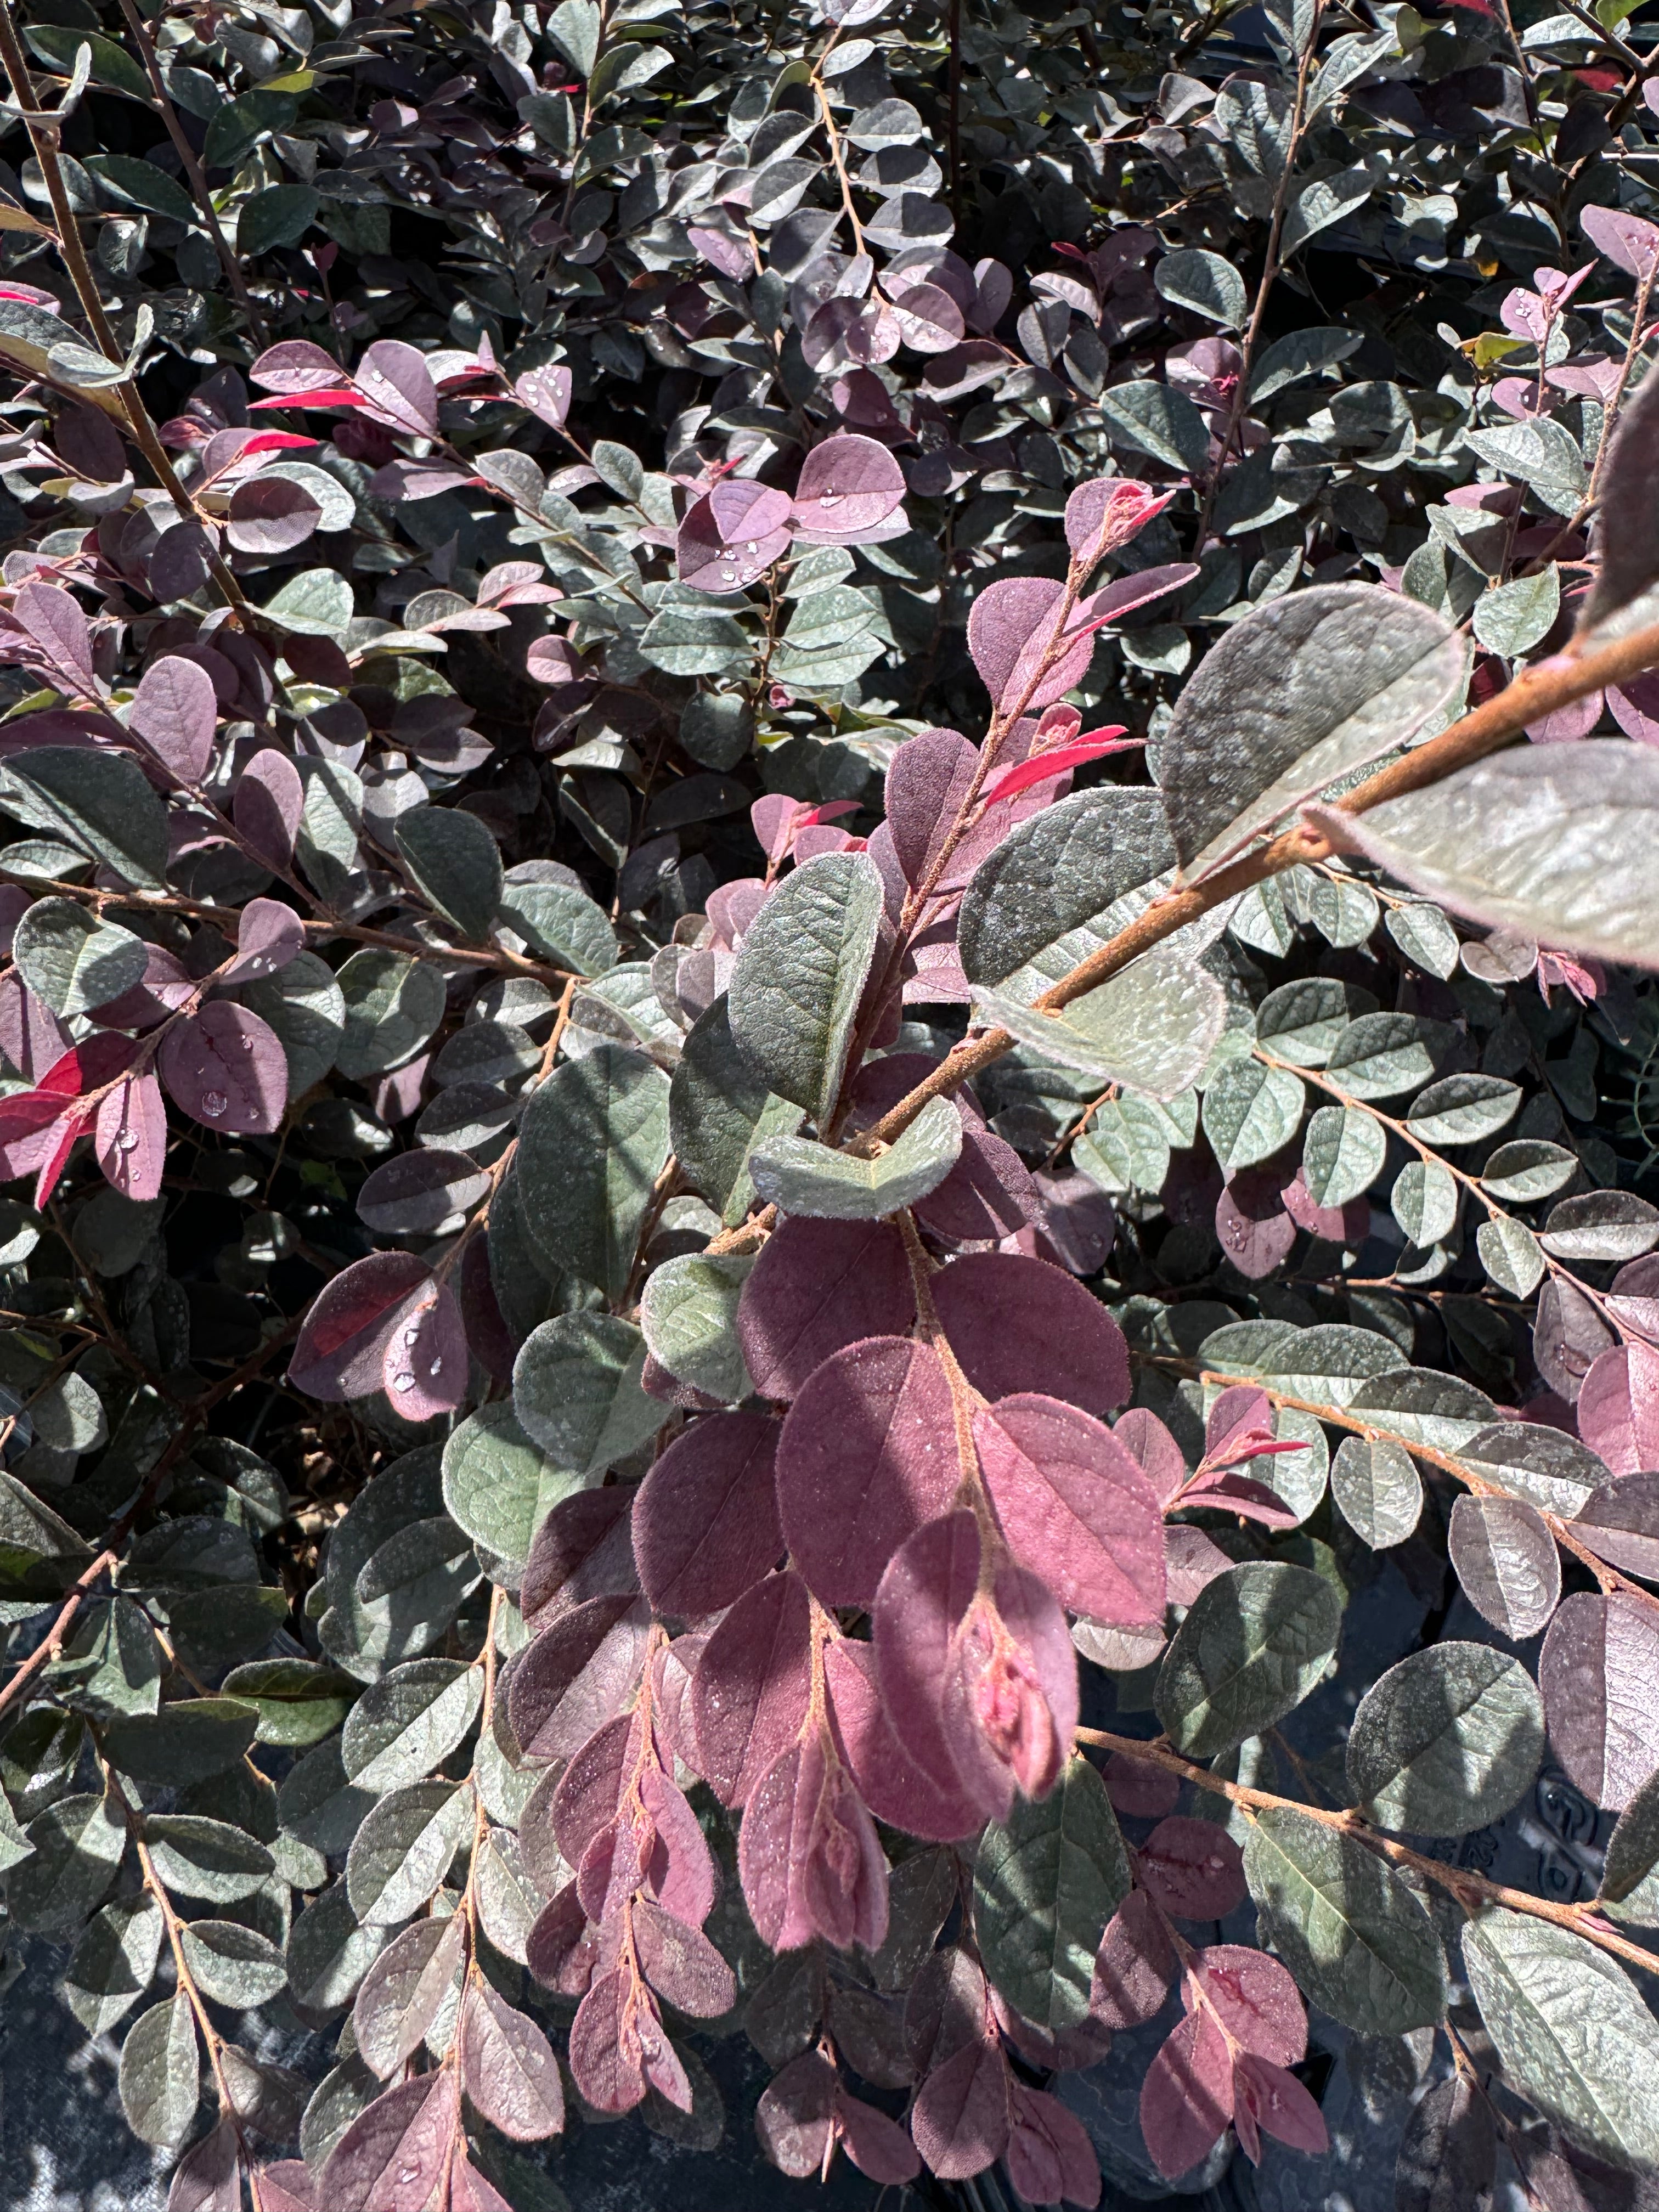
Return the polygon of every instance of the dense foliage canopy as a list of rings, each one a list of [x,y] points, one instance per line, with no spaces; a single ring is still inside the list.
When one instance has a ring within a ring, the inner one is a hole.
[[[1334,2081],[1392,2069],[1400,2212],[1485,2207],[1501,2170],[1553,2212],[1624,2206],[1659,2172],[1659,696],[1658,54],[1631,0],[1008,7],[981,0],[0,1],[0,1868],[9,1929],[60,1943],[64,1999],[112,2055],[131,2126],[169,2159],[178,2211],[539,2212],[558,2205],[569,2131],[635,2113],[688,2158],[748,2136],[788,2176],[858,2172],[927,2203],[1127,2202],[1219,2185],[1239,2204],[1362,2201]],[[1562,1884],[1491,1875],[1501,1824],[1552,1788],[1603,1816]],[[714,2080],[740,2036],[766,2069],[738,2112]]]

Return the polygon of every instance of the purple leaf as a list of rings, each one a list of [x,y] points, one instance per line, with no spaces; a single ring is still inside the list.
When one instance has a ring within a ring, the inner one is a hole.
[[[562,428],[568,416],[572,397],[573,373],[567,365],[555,364],[531,369],[517,379],[514,386],[514,397],[531,412],[556,430]]]
[[[983,1817],[975,1802],[958,1789],[942,1789],[913,1758],[905,1740],[890,1719],[877,1677],[875,1654],[870,1645],[842,1638],[831,1644],[825,1653],[826,1676],[836,1729],[859,1792],[877,1819],[929,1841],[957,1842],[975,1833]]]
[[[691,1708],[701,1771],[725,1804],[741,1807],[758,1782],[795,1740],[807,1711],[811,1687],[811,1604],[804,1581],[792,1571],[769,1577],[739,1597],[708,1640],[691,1683]]]
[[[731,2010],[737,1999],[736,1980],[729,1964],[701,1930],[641,1898],[633,1906],[632,1926],[641,1971],[659,1995],[678,2010],[694,2018],[717,2018]]]
[[[551,1802],[551,1820],[560,1853],[568,1865],[580,1865],[601,1828],[614,1819],[626,1778],[640,1765],[642,1719],[637,1713],[622,1715],[601,1726],[572,1756],[561,1776]]]
[[[1651,1606],[1632,1597],[1580,1592],[1567,1598],[1554,1613],[1540,1656],[1537,1673],[1551,1743],[1570,1780],[1594,1802],[1613,1812],[1621,1812],[1659,1765],[1659,1719],[1650,1693],[1659,1664],[1659,1617]]]
[[[813,543],[854,544],[867,542],[901,510],[905,487],[902,471],[890,450],[872,439],[856,434],[840,434],[823,441],[809,453],[797,485],[792,520],[796,532]]]
[[[1188,2013],[1161,2045],[1142,2085],[1139,2107],[1142,2135],[1156,2167],[1170,2180],[1180,2179],[1206,2158],[1224,2130],[1233,2111],[1232,2059],[1229,2045],[1218,2024],[1207,2012]]]
[[[1160,1502],[1139,1464],[1098,1420],[1052,1398],[1026,1395],[1009,1397],[975,1415],[974,1431],[988,1486],[1011,1547],[1029,1569],[1046,1577],[1067,1607],[1110,1626],[1152,1628],[1162,1625],[1165,1603],[1164,1534]]]
[[[889,1913],[888,1867],[869,1814],[821,1725],[809,1729],[757,1779],[745,1802],[738,1841],[738,1865],[745,1900],[757,1932],[775,1950],[792,1950],[818,1938],[844,1949],[857,1942],[867,1951],[877,1951],[886,1936]]]
[[[739,1344],[757,1395],[779,1401],[791,1401],[813,1370],[832,1354],[863,1338],[902,1334],[915,1319],[915,1297],[902,1241],[896,1229],[884,1222],[841,1222],[796,1217],[785,1219],[768,1241],[744,1282],[738,1306],[737,1328]]]
[[[481,1974],[470,1982],[461,2021],[459,2046],[462,2078],[468,2098],[479,2113],[513,2141],[539,2142],[562,2130],[565,2105],[557,2059],[541,2029],[527,2015],[510,2006]]]
[[[1177,1970],[1176,1960],[1160,1916],[1146,1889],[1135,1889],[1124,1900],[1106,1927],[1094,1966],[1090,2000],[1090,2015],[1114,2031],[1127,2031],[1154,2018],[1162,2008]]]
[[[131,1200],[147,1200],[159,1196],[167,1141],[165,1106],[155,1076],[147,1071],[118,1082],[100,1102],[95,1125],[94,1150],[107,1182]]]
[[[1078,484],[1069,495],[1065,513],[1064,527],[1067,545],[1074,555],[1095,550],[1097,556],[1114,550],[1135,535],[1178,495],[1175,489],[1160,493],[1130,479],[1097,477]]]
[[[158,659],[146,672],[137,690],[128,719],[128,729],[182,784],[199,784],[211,759],[218,713],[217,700],[210,678],[197,662],[172,655]]]
[[[1030,1391],[1062,1399],[1100,1417],[1129,1396],[1127,1348],[1121,1331],[1100,1303],[1073,1277],[1046,1262],[1018,1255],[968,1254],[935,1276],[931,1285],[936,1310],[952,1350],[973,1386],[989,1400]],[[758,1267],[745,1285],[745,1297],[753,1288]]]
[[[1083,2124],[1055,2097],[1014,2081],[1010,2084],[1011,2127],[1006,2157],[1010,2180],[1023,2199],[1033,2204],[1058,2204],[1063,2200],[1085,2208],[1096,2206],[1100,2199],[1101,2173],[1098,2160]]]
[[[1579,1437],[1607,1462],[1611,1473],[1620,1475],[1659,1467],[1659,1350],[1638,1340],[1601,1352],[1589,1366],[1577,1404]]]
[[[1145,1473],[1161,1505],[1168,1505],[1185,1482],[1188,1472],[1183,1455],[1170,1430],[1156,1415],[1143,1408],[1132,1407],[1121,1415],[1111,1431],[1116,1441],[1128,1451]]]
[[[955,729],[931,728],[905,740],[893,754],[886,777],[885,799],[888,823],[895,850],[908,882],[915,885],[923,880],[957,815],[972,781],[979,759],[978,750]]]
[[[556,1504],[535,1534],[524,1578],[520,1603],[526,1623],[538,1631],[561,1614],[592,1597],[634,1594],[639,1589],[632,1545],[630,1516],[635,1493],[629,1486],[619,1485],[599,1490],[579,1492]]]
[[[381,339],[368,347],[356,371],[355,381],[367,400],[370,415],[398,431],[418,436],[434,436],[438,429],[438,397],[423,355],[416,348],[398,340]]]
[[[238,933],[237,957],[220,979],[225,986],[262,978],[285,968],[304,947],[305,926],[292,908],[277,901],[255,897],[242,909]]]
[[[1265,2131],[1292,2148],[1318,2157],[1330,2149],[1329,2136],[1317,2103],[1302,2082],[1291,2072],[1247,2051],[1236,2060],[1234,2075],[1235,2121],[1241,2145],[1254,2162],[1260,2162],[1260,2133]]]
[[[1233,2041],[1276,2065],[1289,2066],[1301,2062],[1306,2050],[1306,2017],[1301,1996],[1287,1969],[1261,1951],[1243,1945],[1218,1945],[1197,1953],[1189,1966],[1210,2008],[1220,2018]]]
[[[276,871],[286,869],[291,861],[304,804],[304,788],[297,769],[285,755],[270,747],[256,753],[237,780],[231,808],[236,830],[255,856]]]
[[[885,2188],[898,2187],[916,2178],[921,2162],[911,2138],[898,2123],[861,2100],[852,2097],[837,2083],[835,2100],[835,2113],[839,2141],[850,2160],[866,2176]]]
[[[754,582],[788,550],[791,501],[787,495],[750,480],[728,480],[716,485],[691,507],[679,527],[676,545],[680,582],[711,592],[733,592]]]
[[[264,390],[283,393],[295,393],[332,389],[343,380],[339,363],[321,348],[307,340],[285,340],[263,352],[248,372],[251,380]]]
[[[240,2212],[241,2195],[238,2142],[234,2127],[224,2119],[185,2155],[175,2170],[167,2198],[167,2212]]]
[[[653,2049],[666,2043],[651,1999],[626,1969],[618,1966],[596,1978],[583,1998],[568,2034],[568,2060],[576,2087],[587,2103],[600,2112],[620,2113],[631,2110],[644,2099],[647,2085],[644,2060],[647,2045]]]
[[[1659,264],[1659,227],[1624,209],[1588,205],[1578,212],[1579,227],[1598,252],[1638,278],[1650,276]]]
[[[775,2166],[791,2178],[804,2179],[818,2174],[831,2142],[837,2084],[834,2066],[817,2050],[805,2053],[783,2068],[762,2094],[756,2111],[756,2131],[763,2151]]]
[[[987,1817],[1006,1821],[1017,1791],[1029,1798],[1042,1798],[1052,1789],[1071,1751],[1079,1714],[1078,1661],[1063,1613],[1045,1583],[1023,1568],[1006,1562],[998,1568],[990,1592],[977,1592],[951,1639],[940,1709],[946,1740],[964,1789],[975,1796]]]
[[[537,1759],[573,1756],[632,1696],[643,1670],[650,1632],[649,1610],[636,1600],[618,1596],[593,1599],[562,1615],[538,1634],[513,1669],[507,1707],[514,1734],[526,1754]]]
[[[959,1480],[950,1389],[942,1364],[929,1346],[890,1335],[867,1339],[833,1355],[816,1369],[799,1390],[779,1437],[777,1508],[793,1563],[821,1603],[870,1606],[889,1559],[917,1528],[948,1508]]]
[[[954,1799],[961,1791],[958,1771],[941,1709],[955,1632],[974,1598],[978,1581],[981,1547],[974,1516],[964,1509],[928,1522],[899,1548],[883,1575],[872,1613],[872,1634],[883,1699],[890,1721],[910,1758],[923,1768],[938,1790]]]
[[[226,527],[227,541],[238,551],[269,556],[291,550],[313,535],[322,520],[322,507],[304,485],[291,477],[258,477],[238,486],[230,501]]]
[[[1222,1920],[1241,1903],[1247,1893],[1240,1846],[1213,1821],[1174,1816],[1162,1820],[1136,1853],[1137,1874],[1164,1912],[1191,1920]]]
[[[462,2148],[451,2174],[449,2212],[514,2212],[507,2201],[471,2163]]]
[[[258,2169],[258,2179],[265,2212],[318,2212],[313,2177],[302,2160],[284,2160]]]
[[[640,1491],[633,1518],[635,1554],[641,1585],[657,1613],[689,1620],[722,1610],[769,1572],[784,1549],[772,1472],[780,1433],[777,1423],[758,1413],[732,1411],[698,1420],[675,1439],[653,1466]]]
[[[289,1380],[297,1390],[331,1403],[368,1395],[381,1387],[386,1336],[406,1306],[424,1292],[432,1279],[426,1264],[411,1254],[386,1250],[352,1264],[327,1284],[308,1311],[289,1364]]]
[[[58,586],[30,581],[17,590],[12,606],[13,616],[35,645],[40,662],[72,696],[95,700],[99,696],[93,668],[90,634],[86,617],[70,592]]]
[[[356,2117],[331,2152],[317,2184],[318,2200],[332,2212],[422,2212],[449,2159],[451,2142],[459,2126],[459,2094],[453,2074],[447,2069],[419,2076],[383,2094]]]
[[[986,2170],[1003,2154],[1008,2141],[1010,2077],[1006,2060],[996,2043],[975,2041],[955,2053],[927,2077],[911,2112],[910,2125],[916,2147],[929,2170],[942,2180],[964,2180]]]
[[[418,1423],[453,1409],[462,1404],[467,1391],[468,1348],[459,1305],[447,1283],[434,1284],[404,1310],[387,1340],[383,1360],[383,1386],[403,1419]]]
[[[1659,1473],[1649,1471],[1625,1475],[1601,1486],[1579,1509],[1571,1523],[1572,1533],[1599,1558],[1646,1581],[1659,1580]],[[1549,1556],[1557,1569],[1553,1589],[1559,1594],[1559,1561],[1552,1539]],[[1511,1503],[1488,1498],[1479,1503],[1492,1505]],[[1532,1514],[1531,1507],[1518,1506],[1520,1512]]]
[[[257,1015],[228,1000],[214,1000],[166,1031],[157,1051],[156,1067],[167,1091],[185,1113],[215,1131],[239,1134],[270,1133],[280,1127],[287,1103],[288,1077],[286,1053],[276,1034]]]

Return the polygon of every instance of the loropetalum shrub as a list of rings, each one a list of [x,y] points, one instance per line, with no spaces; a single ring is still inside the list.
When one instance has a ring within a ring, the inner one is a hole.
[[[1659,1149],[1658,377],[1650,377],[1655,54],[1631,7],[1261,8],[722,4],[0,4],[8,106],[0,216],[2,1171],[0,1856],[10,1926],[72,1947],[64,1995],[90,2035],[120,2034],[120,2100],[191,2212],[531,2212],[556,2202],[567,2124],[635,2112],[690,2156],[745,2127],[787,2175],[854,2167],[937,2204],[989,2169],[1030,2203],[1213,2183],[1231,2155],[1298,2159],[1348,2201],[1320,2102],[1332,2038],[1411,2039],[1401,2212],[1489,2203],[1501,2146],[1536,2203],[1600,2207],[1659,2166],[1645,1929],[1659,1923]],[[1522,1804],[1546,1765],[1608,1817],[1571,1897],[1498,1884],[1465,1840]],[[1129,2035],[1147,2052],[1137,2129],[1108,2142],[1078,2082]],[[1368,1684],[1338,1673],[1349,1603],[1383,1599],[1396,1659]],[[726,2112],[710,2065],[740,2033],[771,2074],[753,2112]]]

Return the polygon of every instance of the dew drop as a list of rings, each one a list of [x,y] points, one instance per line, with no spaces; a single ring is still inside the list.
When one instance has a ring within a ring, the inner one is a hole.
[[[1211,1856],[1206,1863],[1208,1870],[1212,1872],[1218,1872],[1222,1870],[1224,1866],[1224,1862],[1219,1856]]]
[[[757,541],[748,541],[746,544],[746,551],[751,556],[757,554],[759,549]]]
[[[818,504],[826,508],[836,507],[841,503],[841,495],[832,490],[827,489],[819,495]]]
[[[736,571],[732,568],[722,568],[720,573],[723,580],[732,582],[736,580]]]
[[[394,1378],[393,1387],[395,1391],[400,1395],[408,1393],[415,1388],[415,1378],[411,1373],[401,1373]]]
[[[417,1343],[419,1339],[419,1330],[414,1327],[406,1329],[404,1334],[404,1341],[406,1346],[412,1346]]]
[[[253,1049],[253,1040],[250,1037],[244,1037],[241,1041],[241,1048],[245,1054],[251,1054]]]
[[[420,2169],[416,2166],[411,2166],[399,2170],[398,2179],[400,2185],[407,2185],[418,2179]]]
[[[121,1153],[130,1153],[137,1148],[140,1141],[138,1135],[131,1130],[122,1130],[116,1140],[116,1147]]]
[[[443,1364],[442,1357],[434,1358],[428,1370],[430,1376],[436,1376],[441,1373]]]
[[[216,1119],[223,1115],[228,1109],[228,1101],[224,1094],[211,1091],[204,1093],[201,1101],[203,1113],[210,1119]]]
[[[726,562],[734,562],[738,557],[735,549],[729,546],[725,546],[720,549],[720,560]]]

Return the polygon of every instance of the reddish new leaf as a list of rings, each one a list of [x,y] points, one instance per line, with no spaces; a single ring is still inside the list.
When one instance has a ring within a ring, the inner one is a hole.
[[[739,1834],[738,1863],[744,1896],[757,1932],[775,1949],[789,1951],[819,1937],[843,1949],[856,1942],[870,1952],[878,1949],[886,1935],[889,1907],[887,1866],[872,1820],[822,1727],[811,1729],[767,1770],[749,1794]]]
[[[615,1817],[624,1781],[641,1762],[642,1717],[637,1711],[617,1717],[602,1726],[571,1756],[554,1790],[550,1814],[560,1853],[568,1866],[579,1865],[600,1828]]]
[[[1029,757],[1026,761],[998,775],[988,784],[982,797],[987,806],[1012,797],[1034,786],[1114,753],[1140,749],[1146,740],[1125,737],[1123,726],[1113,726],[1093,732],[1069,744],[1048,747]]]
[[[777,1500],[791,1558],[819,1601],[829,1606],[870,1606],[891,1554],[924,1522],[946,1510],[957,1489],[958,1474],[950,1389],[943,1365],[930,1346],[908,1339],[890,1336],[867,1339],[830,1357],[802,1384],[778,1441]]]
[[[1156,2167],[1170,2180],[1178,2180],[1206,2158],[1233,2114],[1232,2056],[1222,2029],[1206,2011],[1188,2014],[1160,2046],[1142,2086],[1139,2108],[1143,2136]]]
[[[599,1961],[601,1939],[582,1912],[574,1881],[567,1884],[537,1917],[526,1942],[526,1963],[534,1980],[568,1998],[580,1998],[588,1991]]]
[[[884,1574],[872,1613],[872,1628],[883,1700],[893,1728],[910,1757],[922,1767],[939,1791],[952,1801],[962,1794],[957,1765],[945,1724],[943,1701],[955,1633],[975,1596],[979,1575],[980,1542],[973,1513],[962,1510],[927,1523],[898,1550]]]
[[[975,1797],[987,1818],[1007,1820],[1015,1792],[1038,1799],[1051,1790],[1072,1748],[1079,1712],[1077,1657],[1062,1612],[1045,1583],[1026,1570],[1006,1562],[998,1568],[991,1592],[976,1594],[952,1638],[945,1672],[941,1711],[945,1738],[965,1791]]]
[[[1018,1559],[1048,1582],[1065,1606],[1098,1622],[1122,1627],[1157,1627],[1163,1622],[1165,1598],[1163,1520],[1158,1499],[1140,1467],[1099,1420],[1053,1398],[1018,1394],[975,1413],[973,1431],[983,1472],[1003,1529]]]
[[[975,1388],[991,1401],[1025,1391],[1058,1398],[1101,1417],[1129,1395],[1127,1347],[1121,1331],[1100,1303],[1074,1278],[1047,1262],[1015,1255],[988,1253],[965,1255],[933,1278],[931,1287],[939,1317],[955,1355]]]
[[[963,2180],[983,2172],[1005,2153],[1009,2136],[1012,2078],[1000,2047],[994,2042],[975,2041],[958,2051],[927,2076],[910,2114],[911,2131],[917,2148],[929,2170],[942,2180]]]
[[[1187,1480],[1188,1470],[1181,1447],[1162,1419],[1145,1408],[1131,1407],[1121,1416],[1111,1430],[1115,1439],[1130,1454],[1145,1474],[1162,1506],[1169,1505]]]
[[[701,1771],[726,1805],[742,1806],[761,1778],[793,1742],[806,1714],[811,1681],[811,1601],[801,1577],[791,1571],[769,1577],[739,1598],[710,1636],[693,1678],[690,1701]]]
[[[902,1240],[890,1223],[839,1222],[798,1216],[785,1219],[765,1244],[744,1284],[736,1323],[739,1344],[758,1395],[784,1402],[793,1399],[815,1369],[832,1354],[864,1338],[904,1334],[915,1319],[915,1297]]]
[[[1101,2168],[1087,2133],[1078,2118],[1051,2094],[1011,2082],[1011,2128],[1006,2156],[1010,2180],[1023,2199],[1035,2204],[1053,2204],[1066,2201],[1088,2209],[1098,2204],[1101,2190]]]
[[[730,1605],[771,1570],[785,1547],[774,1483],[774,1458],[779,1438],[778,1423],[754,1412],[731,1412],[700,1419],[674,1440],[653,1466],[638,1493],[631,1525],[640,1583],[658,1614],[690,1620]]]
[[[1216,1823],[1200,1819],[1174,1817],[1163,1820],[1137,1851],[1138,1875],[1164,1912],[1190,1920],[1221,1919],[1243,1902],[1246,1893],[1242,1851],[1237,1843]]]
[[[1146,1889],[1133,1889],[1108,1923],[1094,1965],[1089,2008],[1091,2017],[1114,2031],[1128,2030],[1153,2018],[1162,2009],[1178,1965],[1159,1913]]]
[[[382,1384],[402,1418],[421,1422],[459,1407],[467,1394],[468,1349],[459,1305],[449,1285],[434,1282],[404,1310],[387,1339],[383,1359]]]

